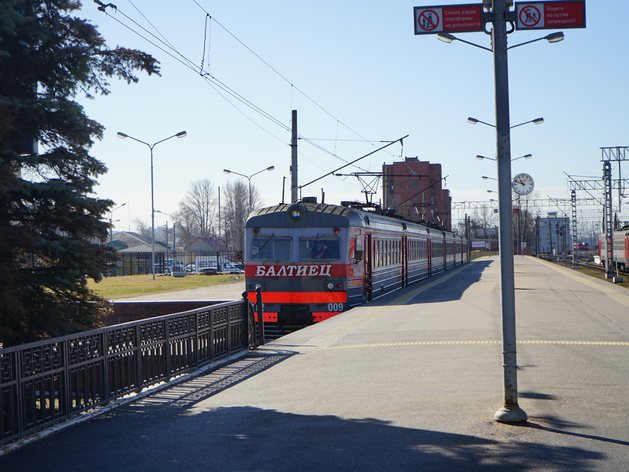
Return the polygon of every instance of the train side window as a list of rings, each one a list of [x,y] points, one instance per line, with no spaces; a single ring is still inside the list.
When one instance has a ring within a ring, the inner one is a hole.
[[[338,238],[300,238],[299,243],[299,260],[325,259],[340,259],[340,246]]]
[[[291,238],[254,238],[252,242],[251,251],[251,260],[286,260],[290,259]]]

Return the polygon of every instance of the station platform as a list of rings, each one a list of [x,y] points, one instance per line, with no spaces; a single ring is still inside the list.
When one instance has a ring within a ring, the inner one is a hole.
[[[177,384],[74,424],[0,456],[0,470],[5,471],[327,471],[618,471],[629,470],[629,290],[532,257],[515,256],[519,405],[528,413],[528,422],[519,425],[495,423],[492,416],[503,404],[499,258],[483,258],[401,290],[270,343],[215,371],[184,379]]]

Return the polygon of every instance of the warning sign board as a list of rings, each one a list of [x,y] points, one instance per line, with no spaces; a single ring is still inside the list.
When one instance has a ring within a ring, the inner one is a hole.
[[[516,29],[520,30],[533,29],[552,29],[575,28],[585,28],[585,0],[580,1],[560,1],[538,2],[524,2],[516,3]]]
[[[483,23],[482,4],[468,4],[466,5],[454,5],[427,7],[414,7],[415,34],[434,34],[442,32],[463,32],[484,31]]]

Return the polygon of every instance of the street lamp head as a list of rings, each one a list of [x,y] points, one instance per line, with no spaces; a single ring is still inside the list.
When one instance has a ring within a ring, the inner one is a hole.
[[[265,170],[270,171],[272,171],[276,168],[273,166],[274,165],[270,166]]]
[[[233,172],[227,169],[224,169],[223,172],[227,174],[229,174]]]
[[[480,155],[478,155],[477,154],[476,159],[481,160],[486,159],[495,161],[496,159]]]
[[[480,123],[490,127],[495,128],[495,125],[488,123],[478,119],[472,117],[468,117],[467,122],[474,125],[478,123]]]
[[[523,158],[526,159],[530,159],[532,156],[532,154],[526,154],[528,155],[524,155]]]
[[[451,34],[442,32],[437,34],[437,39],[448,44],[452,43],[453,41],[457,39],[457,38],[452,35]]]
[[[178,138],[183,138],[187,136],[187,132],[185,131],[181,131],[175,135]]]
[[[125,135],[127,134],[121,132],[117,132],[117,137],[121,139],[124,139],[128,137],[128,135]]]
[[[545,38],[549,43],[556,43],[562,41],[564,38],[564,33],[562,32],[558,32],[547,35]]]
[[[544,123],[544,118],[541,117],[533,120],[531,121],[536,125],[538,125]]]

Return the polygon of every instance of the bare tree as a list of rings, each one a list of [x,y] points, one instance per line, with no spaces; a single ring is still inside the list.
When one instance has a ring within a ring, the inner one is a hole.
[[[475,230],[474,236],[478,238],[487,239],[491,239],[491,236],[496,234],[491,230],[497,223],[497,218],[492,207],[488,205],[475,210],[472,218],[473,226]]]
[[[537,226],[536,221],[538,213],[534,208],[531,201],[538,198],[538,192],[534,192],[524,196],[517,196],[513,204],[519,211],[518,215],[514,215],[513,224],[514,237],[521,241],[526,241],[528,244],[535,245],[537,237]]]
[[[145,222],[138,218],[137,218],[133,220],[133,228],[134,226],[136,232],[141,235],[147,237],[151,238],[151,229]]]
[[[194,216],[191,212],[183,211],[180,210],[175,212],[173,216],[177,224],[177,238],[184,247],[193,242],[199,234],[196,224],[196,220]]]
[[[244,230],[246,222],[249,216],[249,188],[247,184],[240,180],[227,183],[224,188],[225,202],[222,209],[224,217],[225,239],[228,245],[232,246],[236,250],[243,250]],[[251,190],[251,196],[252,208],[256,209],[261,208],[263,204],[258,191],[252,185]]]
[[[209,179],[200,179],[202,180],[193,181],[183,200],[179,204],[179,210],[177,214],[178,219],[184,227],[184,238],[187,232],[191,236],[210,236],[214,233],[217,211],[217,197],[216,188]]]

